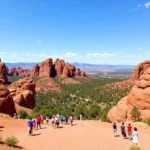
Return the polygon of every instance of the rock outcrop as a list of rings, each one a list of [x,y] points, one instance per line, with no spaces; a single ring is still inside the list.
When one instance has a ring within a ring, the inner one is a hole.
[[[49,77],[53,77],[63,75],[65,77],[71,77],[80,76],[85,77],[86,75],[84,71],[80,71],[80,70],[81,69],[77,68],[71,64],[67,63],[64,62],[64,60],[56,59],[56,60],[53,64],[53,60],[50,58],[46,60],[42,62],[41,61],[40,67],[37,65],[34,66],[32,70],[32,76],[37,76],[44,77],[42,76]]]
[[[42,62],[41,61],[40,67],[39,76],[42,77],[43,76],[52,77],[53,73],[53,60],[50,58],[46,60]]]
[[[21,68],[21,67],[16,68],[14,67],[13,67],[9,69],[8,75],[13,76],[23,76],[27,77],[30,76],[31,72],[30,70]]]
[[[141,120],[145,121],[146,120],[149,118],[150,118],[150,68],[149,63],[150,61],[144,61],[146,62],[142,63],[135,68],[139,68],[134,70],[137,70],[133,72],[134,76],[134,79],[138,80],[127,96],[120,101],[119,101],[117,105],[110,110],[108,114],[108,118],[112,121],[122,122],[123,121],[131,120],[131,111],[133,107],[135,107],[140,111],[141,115]],[[133,78],[133,75],[132,76]]]
[[[40,68],[38,64],[37,64],[33,67],[32,72],[32,76],[39,76],[39,74]]]
[[[11,116],[13,116],[16,111],[15,109],[15,105],[9,91],[7,87],[6,87],[1,83],[4,81],[0,82],[0,113],[9,114]]]
[[[12,96],[15,103],[21,106],[28,108],[34,108],[35,106],[35,84],[31,79],[27,78],[23,79],[21,79],[15,82],[9,86],[9,90],[11,95]]]
[[[131,79],[136,81],[139,80],[140,77],[143,73],[144,75],[144,73],[150,66],[150,60],[147,60],[142,63],[138,64],[131,75]]]
[[[0,80],[1,80],[5,83],[9,82],[8,81],[7,74],[7,68],[5,64],[6,63],[1,62],[1,58],[0,60]]]

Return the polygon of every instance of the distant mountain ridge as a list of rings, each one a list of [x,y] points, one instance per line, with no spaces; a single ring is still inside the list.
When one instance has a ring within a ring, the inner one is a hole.
[[[70,63],[73,65],[78,68],[92,68],[90,69],[95,68],[108,68],[123,69],[134,69],[135,67],[135,65],[118,65],[102,64],[94,64],[84,63],[80,63],[74,62],[76,63]],[[5,63],[8,68],[15,67],[20,67],[26,69],[32,69],[32,67],[36,64],[40,64],[40,62],[36,63],[30,62],[32,63],[28,62],[19,62],[17,63]]]

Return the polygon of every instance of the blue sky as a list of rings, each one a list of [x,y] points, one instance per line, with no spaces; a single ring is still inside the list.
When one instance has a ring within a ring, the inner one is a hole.
[[[128,0],[124,1],[118,0],[107,0],[103,1],[97,0],[0,0],[0,56],[4,62],[38,62],[46,59],[51,56],[53,59],[60,58],[70,62],[81,62],[103,64],[136,64],[150,58],[150,1],[144,0]]]

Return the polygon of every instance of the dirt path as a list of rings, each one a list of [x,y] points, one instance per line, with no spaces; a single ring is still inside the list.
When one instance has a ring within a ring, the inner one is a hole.
[[[68,125],[64,125],[63,128],[57,129],[52,128],[51,125],[46,125],[45,123],[42,127],[43,129],[34,131],[35,136],[28,136],[27,132],[26,123],[28,121],[15,121],[17,120],[8,121],[7,119],[2,121],[0,119],[0,124],[6,124],[0,133],[0,135],[7,136],[15,135],[20,141],[19,145],[24,147],[24,149],[29,150],[83,150],[127,150],[128,148],[131,143],[132,142],[128,140],[124,140],[120,137],[114,138],[112,134],[111,124],[99,122],[100,121],[75,121],[75,125],[73,126]],[[142,145],[144,149],[145,150],[149,150],[150,148],[149,144],[150,134],[150,130],[140,129],[139,131],[140,141],[140,145]],[[0,146],[0,150],[8,150],[8,148],[5,149],[4,147]]]

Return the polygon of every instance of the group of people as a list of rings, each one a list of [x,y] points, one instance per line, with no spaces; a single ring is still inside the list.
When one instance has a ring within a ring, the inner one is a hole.
[[[127,138],[130,140],[132,140],[134,144],[138,144],[138,131],[136,127],[135,126],[132,130],[132,127],[130,123],[128,124],[127,129],[127,133],[126,132],[126,128],[124,123],[122,123],[120,127],[121,134],[124,139]],[[117,135],[117,126],[115,122],[113,125],[113,130],[115,138]],[[128,133],[128,135],[126,134]]]
[[[42,115],[38,115],[35,120],[32,120],[32,118],[29,119],[28,124],[28,131],[29,135],[32,135],[33,131],[33,129],[41,129],[41,124],[43,124],[44,120],[46,120],[46,123],[49,124],[49,116],[46,116],[44,119],[44,116]],[[53,127],[58,129],[61,122],[61,124],[68,124],[69,121],[70,125],[73,125],[73,122],[74,118],[72,114],[70,117],[66,117],[62,115],[56,114],[58,115],[53,115],[51,119],[52,128]]]

